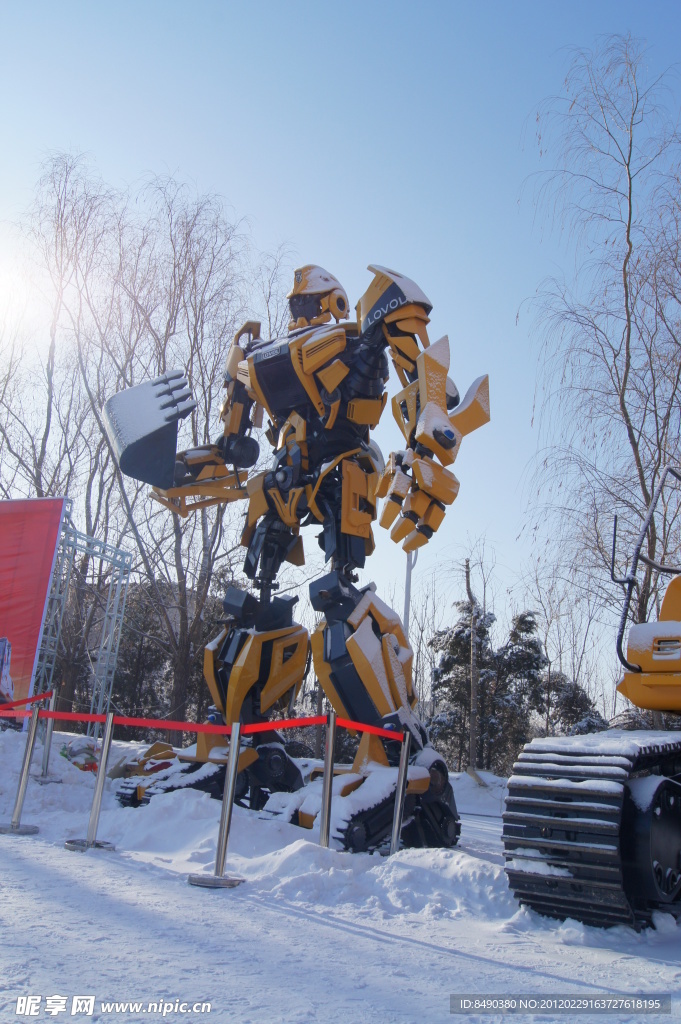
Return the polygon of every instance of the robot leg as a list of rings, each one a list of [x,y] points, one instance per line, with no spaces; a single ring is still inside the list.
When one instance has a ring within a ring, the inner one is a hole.
[[[306,629],[293,621],[294,597],[274,597],[265,605],[252,595],[230,587],[223,602],[228,619],[224,628],[204,649],[204,676],[214,701],[207,721],[226,725],[238,721],[244,724],[267,723],[275,711],[290,707],[306,676],[309,663],[309,635]],[[188,786],[205,790],[218,799],[222,798],[228,741],[224,736],[199,733],[195,749],[177,750],[164,743],[156,744],[127,769],[128,778],[118,790],[119,802],[129,805],[145,803],[156,793]],[[236,800],[259,810],[273,792],[292,792],[303,787],[303,775],[290,753],[296,750],[272,724],[272,728],[244,737],[238,764]]]
[[[265,606],[252,595],[230,587],[223,602],[227,614],[232,618],[216,639],[206,646],[204,657],[204,675],[214,701],[212,719],[228,724],[237,721],[247,724],[269,722],[274,712],[291,708],[307,674],[310,654],[308,630],[293,621],[293,609],[298,597],[274,597]],[[303,787],[301,771],[286,748],[296,749],[276,729],[273,722],[273,728],[245,737],[239,764],[240,773],[237,785],[237,797],[243,800],[250,789],[250,807],[260,808],[270,793],[280,791],[291,792]],[[213,750],[215,737],[206,736],[206,747]],[[205,748],[200,742],[197,753]]]
[[[328,699],[339,716],[397,731],[408,730],[413,741],[402,838],[408,846],[455,846],[461,827],[445,761],[430,745],[426,731],[415,712],[416,699],[411,674],[413,656],[398,616],[376,596],[371,586],[357,590],[345,575],[334,570],[310,586],[312,606],[326,617],[315,630],[311,642],[315,670]],[[377,770],[392,769],[394,779],[390,794],[361,807],[360,786],[351,791],[354,809],[340,835],[347,849],[374,849],[387,839],[391,830],[400,744],[364,732],[351,772],[366,779]]]

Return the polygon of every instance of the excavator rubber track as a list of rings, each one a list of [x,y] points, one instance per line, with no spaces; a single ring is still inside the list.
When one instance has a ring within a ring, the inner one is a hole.
[[[225,765],[196,762],[175,762],[166,769],[150,776],[142,776],[134,775],[120,781],[117,786],[116,799],[121,806],[134,807],[147,805],[152,797],[161,793],[169,793],[181,788],[189,788],[206,792],[215,799],[222,799],[224,785]]]
[[[461,830],[461,823],[449,783],[443,799],[426,799],[407,794],[405,799],[401,841],[404,848],[451,848],[458,843]],[[345,849],[351,852],[369,852],[388,847],[391,838],[395,801],[394,793],[371,807],[354,814],[337,836]]]
[[[353,815],[337,836],[345,849],[351,852],[371,852],[389,844],[393,820],[395,799],[393,794],[372,807]]]
[[[655,910],[681,916],[681,732],[611,732],[587,736],[537,739],[526,745],[513,768],[502,822],[508,882],[518,901],[543,915],[603,927],[626,925],[638,929],[650,925]]]

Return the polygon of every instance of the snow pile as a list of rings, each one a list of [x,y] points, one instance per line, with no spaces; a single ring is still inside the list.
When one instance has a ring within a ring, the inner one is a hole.
[[[476,773],[485,784],[481,786],[467,773],[451,773],[450,777],[459,813],[474,814],[500,817],[503,813],[507,790],[506,780],[501,779],[490,772],[480,770]]]
[[[639,935],[626,927],[603,931],[569,921],[561,924],[517,908],[506,883],[500,835],[505,782],[483,772],[484,789],[466,774],[451,776],[463,823],[460,844],[453,850],[405,850],[391,858],[318,847],[318,827],[307,832],[274,815],[234,807],[226,872],[242,875],[245,885],[218,893],[187,886],[188,873],[213,872],[220,804],[204,793],[183,790],[157,796],[141,808],[122,808],[115,800],[116,781],[107,781],[98,835],[116,844],[116,852],[68,853],[63,839],[86,835],[95,778],[57,756],[63,738],[55,735],[50,768],[62,784],[41,786],[31,779],[21,820],[41,826],[34,838],[0,837],[3,866],[3,897],[0,914],[5,940],[0,953],[0,1020],[13,1020],[19,995],[95,993],[98,999],[209,999],[213,1008],[207,1019],[241,1024],[388,1021],[406,1024],[450,1021],[449,994],[674,992],[674,1019],[679,1019],[680,974],[677,924],[661,916],[657,930]],[[0,736],[0,821],[11,817],[25,739],[20,733],[2,732]],[[99,1011],[83,1020],[145,1022],[164,1019],[156,1013],[110,1015]],[[466,1020],[492,1024],[500,1017],[470,1015]],[[112,762],[130,747],[115,743]],[[40,748],[36,749],[33,772],[39,774]],[[603,1020],[583,1014],[579,1024]],[[335,813],[344,800],[334,795]],[[565,1015],[540,1019],[565,1022]]]

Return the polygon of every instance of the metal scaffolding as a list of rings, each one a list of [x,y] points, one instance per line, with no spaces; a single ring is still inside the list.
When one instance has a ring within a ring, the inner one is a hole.
[[[97,655],[91,662],[92,672],[91,713],[101,714],[108,710],[116,665],[132,559],[131,553],[83,534],[74,527],[71,518],[71,501],[66,499],[65,508],[54,571],[49,595],[36,672],[34,692],[39,693],[51,690],[63,619],[76,555],[80,554],[93,561],[110,566],[109,580],[99,633],[99,645]],[[88,727],[88,734],[99,735],[99,725]]]
[[[40,645],[33,692],[37,694],[50,690],[52,686],[54,670],[60,640],[63,617],[73,565],[75,553],[75,545],[72,541],[71,511],[72,505],[70,499],[65,499],[61,528],[51,585],[47,600],[45,617]]]

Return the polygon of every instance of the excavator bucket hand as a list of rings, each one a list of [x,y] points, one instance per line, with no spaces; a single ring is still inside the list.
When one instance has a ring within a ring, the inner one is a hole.
[[[102,415],[107,434],[121,471],[131,477],[164,490],[171,488],[174,482],[178,422],[190,414],[196,407],[183,371],[168,371],[159,378],[124,390],[111,397],[103,406]]]

